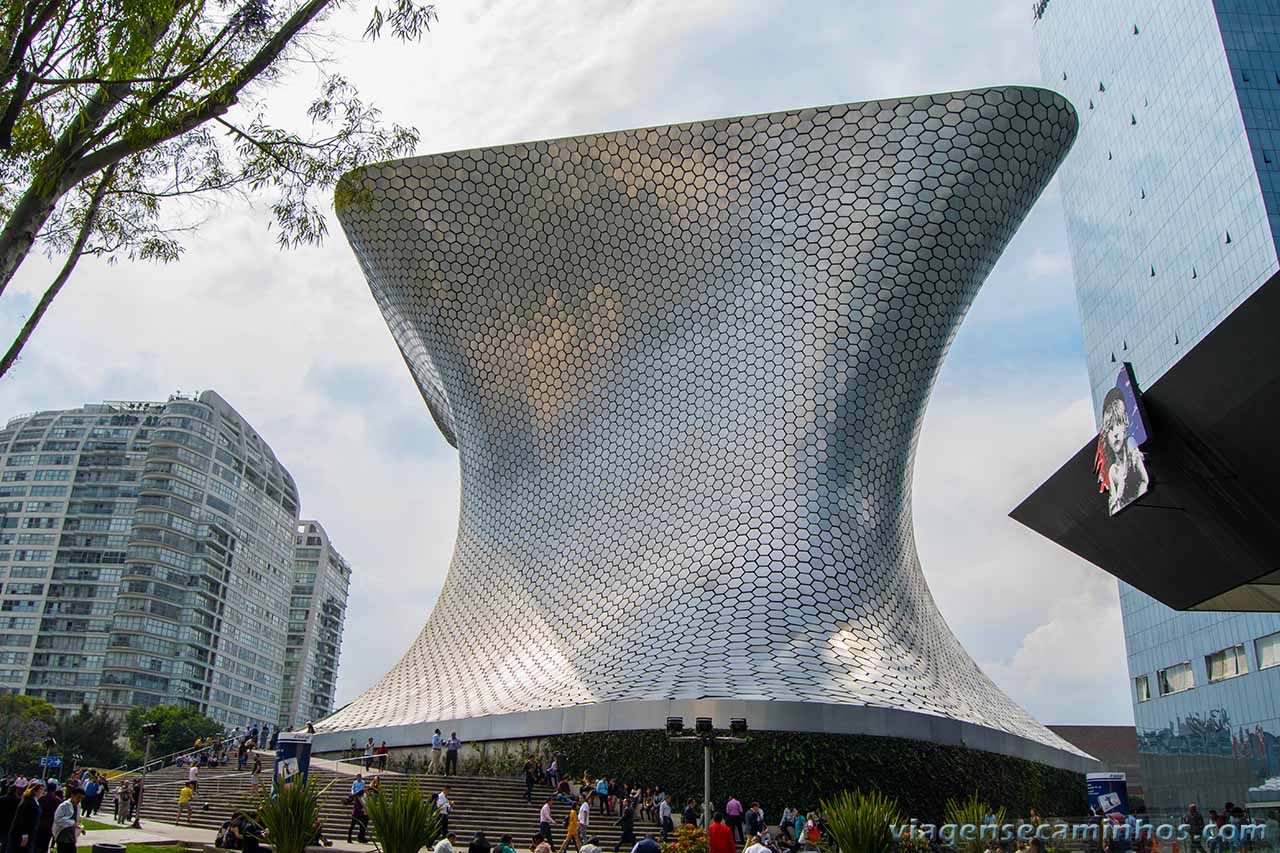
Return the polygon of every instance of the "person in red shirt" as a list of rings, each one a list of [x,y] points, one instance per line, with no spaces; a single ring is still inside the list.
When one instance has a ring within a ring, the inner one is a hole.
[[[736,853],[737,845],[731,828],[725,822],[723,813],[717,812],[708,830],[709,849],[711,853]]]

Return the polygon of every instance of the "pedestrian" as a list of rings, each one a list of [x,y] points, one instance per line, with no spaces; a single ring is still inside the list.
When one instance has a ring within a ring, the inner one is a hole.
[[[455,853],[456,833],[447,833],[444,837],[437,842],[433,849],[434,853]]]
[[[565,820],[566,834],[558,853],[563,853],[567,849],[570,842],[572,842],[576,851],[581,852],[581,846],[579,834],[579,823],[578,810],[579,800],[575,800]]]
[[[552,760],[545,773],[552,788],[557,788],[560,776],[558,761],[553,755]]]
[[[531,757],[524,763],[524,777],[525,787],[524,798],[525,802],[531,802],[532,792],[536,779],[536,761]]]
[[[590,824],[590,810],[591,808],[589,799],[584,797],[578,808],[578,816],[579,832],[581,836],[585,836],[589,830]]]
[[[55,811],[62,802],[62,797],[58,790],[56,781],[50,780],[46,787],[44,795],[39,798],[39,803],[41,810],[39,823],[35,843],[35,853],[48,853],[53,837],[53,822]]]
[[[689,798],[683,811],[682,816],[682,822],[695,827],[698,823],[698,815],[695,798]]]
[[[449,786],[445,785],[436,797],[436,810],[439,817],[439,831],[444,835],[449,835],[449,821],[452,809],[452,805],[449,796]]]
[[[364,770],[369,770],[373,762],[375,750],[373,738],[371,737],[367,739],[364,749],[363,762],[364,760]]]
[[[1200,814],[1195,802],[1188,805],[1188,810],[1182,821],[1188,828],[1190,839],[1189,850],[1205,853],[1202,843],[1202,837],[1205,826],[1204,816]]]
[[[659,816],[662,834],[662,839],[664,843],[668,840],[671,834],[674,833],[674,825],[672,815],[672,798],[669,794],[665,795],[659,807]]]
[[[650,833],[643,839],[632,849],[632,853],[660,853],[661,848],[654,834]]]
[[[742,803],[734,796],[730,795],[725,805],[724,811],[728,825],[733,833],[736,843],[744,842],[743,827],[743,817],[744,811]]]
[[[539,817],[539,833],[544,841],[549,847],[554,844],[552,832],[552,798],[547,798],[540,810]]]
[[[22,798],[22,790],[12,784],[5,784],[3,794],[0,798],[0,851],[4,850],[7,839],[8,829],[13,823],[15,813]]]
[[[252,777],[251,788],[254,792],[261,792],[261,786],[262,763],[260,754],[255,753],[254,757],[254,761],[251,772]]]
[[[746,832],[750,835],[754,835],[758,838],[764,834],[765,829],[764,818],[764,814],[759,802],[753,802],[747,811],[745,816],[746,822]]]
[[[369,820],[365,808],[363,791],[352,796],[352,810],[347,835],[347,843],[351,843],[353,831],[356,831],[358,842],[367,844],[367,828]]]
[[[708,835],[709,853],[736,853],[737,847],[732,831],[725,822],[725,815],[721,812],[716,812],[708,829]]]
[[[446,745],[445,768],[445,775],[456,775],[458,768],[458,752],[461,745],[461,741],[458,737],[456,732],[453,732],[448,740]]]
[[[192,787],[193,791],[198,791],[198,787],[199,765],[194,764],[188,769],[187,776],[188,783]]]
[[[186,782],[180,790],[178,796],[178,809],[175,824],[180,824],[185,813],[190,823],[194,817],[193,810],[195,791],[190,782]]]
[[[436,728],[432,736],[431,759],[429,768],[429,772],[434,775],[439,773],[441,769],[441,759],[442,737],[440,729]]]
[[[489,843],[483,831],[482,830],[475,833],[472,840],[469,845],[467,853],[491,853],[492,847]]]
[[[621,833],[619,840],[615,846],[613,853],[618,853],[623,845],[634,846],[636,841],[634,831],[635,808],[630,798],[624,798],[620,803],[618,820],[614,824],[620,827]]]
[[[77,839],[83,828],[81,821],[81,805],[84,799],[84,791],[78,787],[68,788],[68,796],[56,809],[53,819],[53,835],[56,846],[57,853],[75,853]]]
[[[350,791],[351,795],[355,795],[362,794],[367,786],[362,773],[357,773],[351,787]]]
[[[600,806],[601,813],[605,814],[609,813],[608,803],[609,797],[609,785],[607,779],[601,777],[595,784],[595,794]]]
[[[34,853],[35,842],[41,815],[40,797],[44,795],[44,785],[38,781],[28,784],[23,791],[21,799],[15,810],[14,819],[9,828],[6,846],[6,853]]]

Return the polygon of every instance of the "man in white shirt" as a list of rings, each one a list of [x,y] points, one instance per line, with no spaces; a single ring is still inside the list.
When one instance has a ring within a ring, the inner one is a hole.
[[[198,782],[199,768],[198,764],[193,764],[189,767],[187,775],[189,783],[194,791],[198,791]]]
[[[539,832],[546,841],[548,845],[554,848],[554,842],[552,836],[552,823],[553,819],[552,810],[552,798],[547,798],[540,811],[539,818],[540,827]]]
[[[440,822],[440,831],[448,837],[450,836],[448,828],[451,811],[451,803],[449,799],[449,786],[444,786],[436,798],[436,809]]]
[[[84,829],[80,824],[80,807],[83,797],[83,790],[77,787],[70,787],[67,799],[60,803],[54,813],[52,831],[57,853],[75,853],[77,836]]]
[[[456,833],[447,833],[446,836],[437,842],[433,849],[435,853],[455,853],[454,843],[456,842]]]
[[[661,836],[664,843],[669,839],[670,834],[674,832],[674,826],[672,816],[672,812],[671,795],[666,795],[659,806],[659,820],[661,828]]]
[[[590,808],[589,801],[584,797],[578,811],[579,830],[584,836],[590,824]]]

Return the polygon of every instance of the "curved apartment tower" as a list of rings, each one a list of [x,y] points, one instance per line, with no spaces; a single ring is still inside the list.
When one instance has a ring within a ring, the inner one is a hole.
[[[338,213],[377,300],[436,421],[461,456],[462,500],[455,555],[443,592],[414,646],[377,685],[318,726],[321,749],[371,735],[394,746],[424,743],[437,726],[471,741],[614,729],[658,729],[668,714],[747,717],[753,729],[878,734],[957,743],[1079,770],[1092,763],[1003,695],[959,646],[932,601],[914,550],[910,492],[917,433],[941,358],[981,283],[1075,138],[1076,116],[1061,96],[1034,88],[999,88],[706,121],[435,155],[372,166],[346,176]]]

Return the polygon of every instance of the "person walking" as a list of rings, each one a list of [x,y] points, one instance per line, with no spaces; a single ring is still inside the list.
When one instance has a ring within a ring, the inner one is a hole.
[[[6,846],[6,853],[33,853],[41,814],[40,797],[44,796],[44,785],[37,781],[30,784],[24,789],[21,799],[15,811],[14,818],[9,828]]]
[[[536,782],[536,762],[531,756],[525,763],[524,768],[524,780],[525,786],[524,799],[526,803],[531,803],[533,788]]]
[[[600,806],[600,810],[602,814],[609,814],[609,784],[606,778],[602,777],[595,782],[595,794]]]
[[[661,828],[661,836],[664,843],[669,840],[671,834],[674,833],[674,825],[672,815],[673,811],[672,804],[672,798],[669,794],[664,796],[663,800],[659,806],[659,817]]]
[[[587,836],[590,827],[591,807],[589,799],[584,797],[578,809],[578,822],[580,835],[584,837]]]
[[[753,802],[745,815],[746,831],[747,835],[762,836],[764,832],[764,814],[759,802]]]
[[[46,793],[39,798],[41,813],[35,843],[35,853],[48,853],[53,837],[53,821],[55,811],[62,802],[62,797],[58,791],[56,782],[50,781],[46,789]]]
[[[634,846],[636,840],[634,830],[635,808],[630,798],[624,798],[620,803],[618,820],[614,824],[620,827],[621,833],[619,840],[613,849],[613,853],[618,853],[623,845]]]
[[[3,796],[0,796],[0,853],[5,850],[7,840],[8,828],[12,825],[16,811],[22,797],[22,790],[13,784],[7,784],[4,789]]]
[[[361,843],[367,843],[367,828],[369,820],[365,807],[363,791],[352,795],[352,809],[350,821],[347,833],[347,843],[351,843],[353,831],[357,833],[357,840]]]
[[[436,800],[436,810],[439,817],[439,830],[442,835],[449,836],[449,821],[452,809],[451,802],[449,798],[449,786],[445,785],[438,794]]]
[[[446,744],[445,766],[445,775],[456,775],[458,770],[458,752],[461,745],[461,741],[458,737],[456,732],[452,732]]]
[[[567,849],[570,842],[572,842],[576,851],[581,852],[581,846],[579,832],[578,802],[576,799],[566,818],[566,834],[558,853],[564,853]]]
[[[732,831],[736,843],[740,844],[744,841],[743,830],[743,817],[744,809],[742,803],[734,796],[730,795],[725,805],[724,811],[728,825]]]
[[[53,836],[57,853],[75,853],[77,838],[84,828],[81,824],[81,805],[84,800],[84,791],[78,787],[68,788],[68,796],[56,809],[53,819]]]
[[[178,807],[177,816],[175,820],[175,825],[180,825],[183,815],[187,815],[189,822],[193,822],[194,817],[193,810],[193,803],[195,796],[195,791],[192,787],[191,782],[186,782],[180,790],[178,796]]]
[[[1205,853],[1202,843],[1202,838],[1205,826],[1205,819],[1194,802],[1188,805],[1187,813],[1181,822],[1187,826],[1190,837],[1189,850]]]
[[[437,728],[432,735],[431,758],[429,768],[429,773],[434,775],[439,773],[441,769],[441,761],[442,739],[441,731]]]
[[[737,847],[732,831],[725,822],[725,815],[721,812],[716,812],[708,831],[709,853],[736,853]]]
[[[697,803],[695,798],[689,798],[682,813],[682,823],[693,826],[697,826],[699,822],[697,807]]]
[[[552,830],[552,798],[547,798],[540,810],[539,817],[539,833],[548,846],[554,845]]]

